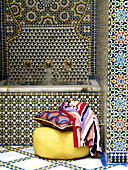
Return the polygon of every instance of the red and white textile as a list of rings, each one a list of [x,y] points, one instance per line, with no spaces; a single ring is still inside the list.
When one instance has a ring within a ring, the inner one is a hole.
[[[89,105],[83,102],[76,101],[72,101],[68,103],[63,102],[61,103],[60,110],[62,110],[65,114],[70,115],[70,116],[73,120],[73,127],[74,143],[74,147],[89,146],[90,148],[90,152],[92,156],[95,154],[95,151],[100,151],[101,153],[100,141],[99,126],[99,122],[97,118],[94,114]]]

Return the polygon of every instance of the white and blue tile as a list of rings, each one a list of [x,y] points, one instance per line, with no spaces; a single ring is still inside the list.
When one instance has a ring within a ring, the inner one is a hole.
[[[44,158],[41,158],[36,155],[34,151],[33,146],[0,146],[0,170],[7,170],[11,169],[15,170],[48,170],[46,169],[53,170],[60,170],[58,169],[65,170],[75,169],[80,170],[107,170],[117,170],[122,168],[124,170],[128,170],[128,164],[107,164],[104,153],[101,153],[101,157],[100,159],[88,157],[83,158],[79,159],[71,160],[52,160]]]

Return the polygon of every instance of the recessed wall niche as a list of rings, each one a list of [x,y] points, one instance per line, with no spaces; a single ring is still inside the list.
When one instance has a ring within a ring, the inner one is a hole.
[[[21,1],[5,0],[2,4],[3,18],[3,27],[4,33],[3,38],[3,42],[7,49],[3,51],[2,60],[2,79],[7,79],[8,77],[9,84],[47,84],[47,77],[51,77],[51,84],[88,84],[88,77],[94,77],[95,71],[95,27],[94,14],[95,6],[93,1],[89,0],[78,1],[78,0],[73,1],[69,0],[52,0],[47,2],[42,0],[38,0],[28,1],[30,0]],[[45,63],[46,60],[51,60],[52,64],[47,70]],[[24,64],[28,59],[32,66],[26,67]],[[67,60],[71,60],[72,66],[70,67],[65,64]]]

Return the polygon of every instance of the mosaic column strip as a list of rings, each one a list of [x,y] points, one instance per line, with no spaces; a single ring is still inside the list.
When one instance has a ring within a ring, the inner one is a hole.
[[[128,64],[127,60],[128,56],[127,50],[128,40],[128,14],[127,1],[123,0],[110,0],[109,5],[109,38],[109,53],[108,74],[108,111],[107,116],[108,120],[107,125],[107,149],[108,161],[115,163],[116,162],[128,162],[128,122],[128,112],[127,114],[128,107],[127,109],[128,104],[127,97],[128,99],[127,82],[127,68]]]

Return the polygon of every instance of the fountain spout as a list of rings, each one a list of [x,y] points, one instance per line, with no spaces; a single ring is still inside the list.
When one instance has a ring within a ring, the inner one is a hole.
[[[46,85],[53,85],[53,77],[51,68],[52,64],[52,61],[50,60],[46,60],[45,63],[45,68],[46,72],[45,79],[46,77],[45,81]]]

